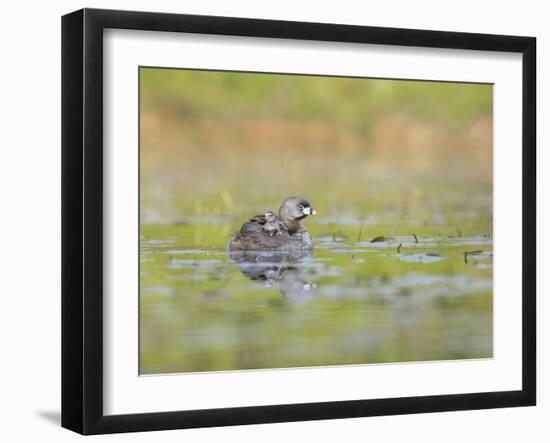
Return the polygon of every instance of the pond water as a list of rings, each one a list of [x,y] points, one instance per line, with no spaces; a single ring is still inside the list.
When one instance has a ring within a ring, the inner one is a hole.
[[[413,220],[400,220],[400,228],[373,220],[365,224],[350,220],[334,220],[328,215],[316,223],[311,217],[306,223],[314,238],[315,247],[312,253],[264,253],[230,256],[222,239],[229,239],[239,219],[190,219],[177,223],[141,225],[140,374],[150,374],[315,366],[483,358],[492,358],[493,297],[492,290],[493,241],[489,222],[471,214],[464,219],[444,219],[426,226]]]

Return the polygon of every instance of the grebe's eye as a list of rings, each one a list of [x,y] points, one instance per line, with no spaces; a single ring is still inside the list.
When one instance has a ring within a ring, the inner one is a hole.
[[[304,209],[304,206],[301,204],[299,204],[298,207],[301,211],[302,210]]]

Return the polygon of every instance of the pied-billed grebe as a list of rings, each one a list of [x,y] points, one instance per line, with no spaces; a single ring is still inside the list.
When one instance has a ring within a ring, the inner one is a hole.
[[[280,231],[277,235],[271,235],[265,228],[267,220],[265,215],[258,215],[243,224],[239,232],[231,239],[229,247],[231,251],[242,250],[266,251],[273,250],[312,249],[313,243],[310,234],[300,221],[308,216],[316,214],[315,208],[314,210],[308,201],[300,197],[288,197],[282,204],[279,210],[279,215],[278,220]]]

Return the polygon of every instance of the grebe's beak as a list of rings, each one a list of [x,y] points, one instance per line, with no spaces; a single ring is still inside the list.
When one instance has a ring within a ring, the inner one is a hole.
[[[317,211],[314,209],[309,207],[305,207],[303,210],[303,214],[306,215],[313,215],[317,214]]]

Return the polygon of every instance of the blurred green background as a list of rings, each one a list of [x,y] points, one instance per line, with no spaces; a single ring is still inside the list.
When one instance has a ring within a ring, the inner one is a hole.
[[[140,68],[141,286],[140,308],[141,373],[157,373],[487,357],[492,356],[492,85]],[[270,209],[277,210],[283,198],[295,194],[307,198],[320,214],[305,221],[315,241],[315,254],[291,267],[293,272],[260,281],[249,280],[225,253],[228,240],[247,218]],[[383,242],[369,243],[373,238],[384,236]],[[288,290],[289,280],[301,290]]]

